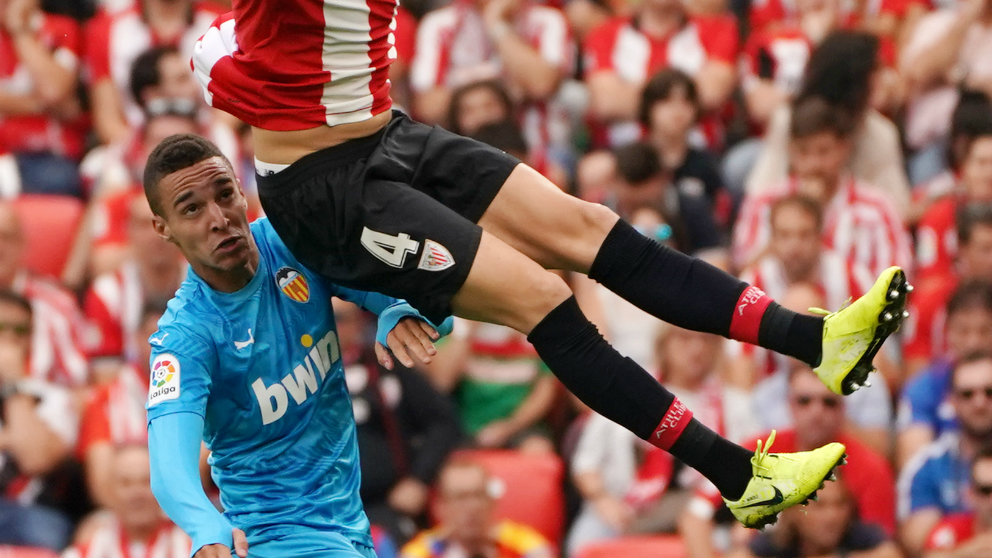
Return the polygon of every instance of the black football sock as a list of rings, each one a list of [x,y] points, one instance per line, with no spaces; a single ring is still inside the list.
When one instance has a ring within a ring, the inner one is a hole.
[[[751,476],[749,461],[751,453],[721,438],[715,433],[693,419],[691,411],[634,361],[619,354],[602,336],[594,325],[584,316],[574,298],[570,297],[553,310],[533,329],[528,337],[542,359],[569,390],[597,412],[630,430],[638,436],[667,451],[704,474],[728,498],[737,499]]]
[[[699,259],[691,257],[646,238],[620,219],[604,241],[589,271],[589,276],[643,310],[665,321],[684,328],[711,333],[759,345],[802,360],[815,366],[819,362],[821,349],[822,321],[820,317],[800,315],[777,305],[760,290]]]

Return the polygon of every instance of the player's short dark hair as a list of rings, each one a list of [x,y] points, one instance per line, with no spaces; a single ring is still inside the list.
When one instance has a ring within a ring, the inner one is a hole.
[[[158,185],[162,178],[172,173],[213,157],[220,157],[230,165],[226,158],[215,144],[200,136],[193,134],[176,134],[166,138],[152,151],[147,160],[143,176],[143,183],[144,191],[150,207],[156,215],[162,216],[161,200],[158,195]]]
[[[506,152],[513,154],[526,154],[528,150],[527,144],[519,127],[511,120],[507,119],[505,120],[484,125],[477,130],[471,137],[476,140]]]
[[[701,110],[698,92],[695,82],[686,72],[673,68],[667,68],[653,75],[643,88],[638,112],[638,119],[645,126],[650,126],[650,116],[651,110],[655,103],[669,99],[675,89],[682,88],[688,100],[694,107],[697,117]]]
[[[801,139],[825,132],[829,132],[843,139],[850,138],[856,126],[855,120],[848,110],[831,104],[821,97],[809,97],[798,101],[793,105],[790,123],[790,139]]]
[[[145,101],[142,94],[145,89],[159,85],[162,77],[159,66],[160,61],[167,55],[180,55],[176,46],[166,45],[153,47],[141,53],[132,63],[129,81],[129,86],[132,96],[141,108],[145,110]]]
[[[972,238],[975,229],[979,226],[985,226],[992,227],[992,203],[986,202],[971,202],[961,205],[956,212],[956,228],[958,240],[958,244],[962,246],[969,244]]]
[[[3,288],[5,289],[0,289],[0,303],[6,303],[17,306],[27,312],[29,316],[33,316],[33,310],[29,300],[20,294],[10,289]]]
[[[947,303],[946,310],[948,318],[962,311],[972,309],[980,309],[992,314],[992,283],[985,280],[978,279],[968,281],[962,284],[956,289]]]
[[[774,222],[777,214],[782,208],[789,207],[796,207],[803,211],[814,218],[817,231],[822,230],[823,222],[823,213],[821,204],[815,199],[807,195],[799,193],[793,193],[784,196],[774,201],[770,209],[769,218],[769,223]]]
[[[658,175],[663,169],[659,156],[652,146],[644,142],[634,142],[619,147],[613,150],[618,175],[626,182],[633,185],[640,184]]]

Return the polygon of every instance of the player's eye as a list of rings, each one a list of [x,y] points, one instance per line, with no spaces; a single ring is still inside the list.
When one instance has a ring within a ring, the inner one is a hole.
[[[198,204],[189,204],[182,207],[180,211],[182,215],[188,215],[186,216],[192,215],[196,213],[198,209]]]

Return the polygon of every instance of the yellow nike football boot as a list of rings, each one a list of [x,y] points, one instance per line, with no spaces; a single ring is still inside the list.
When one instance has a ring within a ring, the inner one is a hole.
[[[816,499],[816,493],[826,480],[835,480],[833,472],[836,466],[846,464],[845,445],[838,443],[831,443],[815,450],[795,453],[768,453],[776,432],[772,431],[763,447],[760,439],[755,454],[751,459],[752,467],[752,477],[740,499],[736,501],[724,500],[733,515],[746,527],[758,529],[776,522],[781,511],[799,503],[805,504]]]
[[[824,315],[821,362],[814,370],[826,386],[837,394],[848,395],[863,386],[869,386],[868,374],[874,370],[872,361],[885,339],[898,329],[903,320],[909,316],[906,306],[908,292],[912,292],[912,286],[907,282],[905,274],[899,267],[890,267],[881,274],[871,289],[853,303],[835,312],[814,308],[809,310]]]

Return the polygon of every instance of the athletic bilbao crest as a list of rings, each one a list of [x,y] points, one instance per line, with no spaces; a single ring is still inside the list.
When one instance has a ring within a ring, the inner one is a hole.
[[[430,271],[438,271],[446,269],[454,265],[455,261],[448,249],[439,243],[429,239],[425,241],[424,248],[418,267],[420,269]]]
[[[275,278],[278,285],[282,292],[291,299],[297,302],[304,303],[308,302],[310,296],[309,285],[304,275],[296,269],[289,267],[282,267],[277,272]]]

